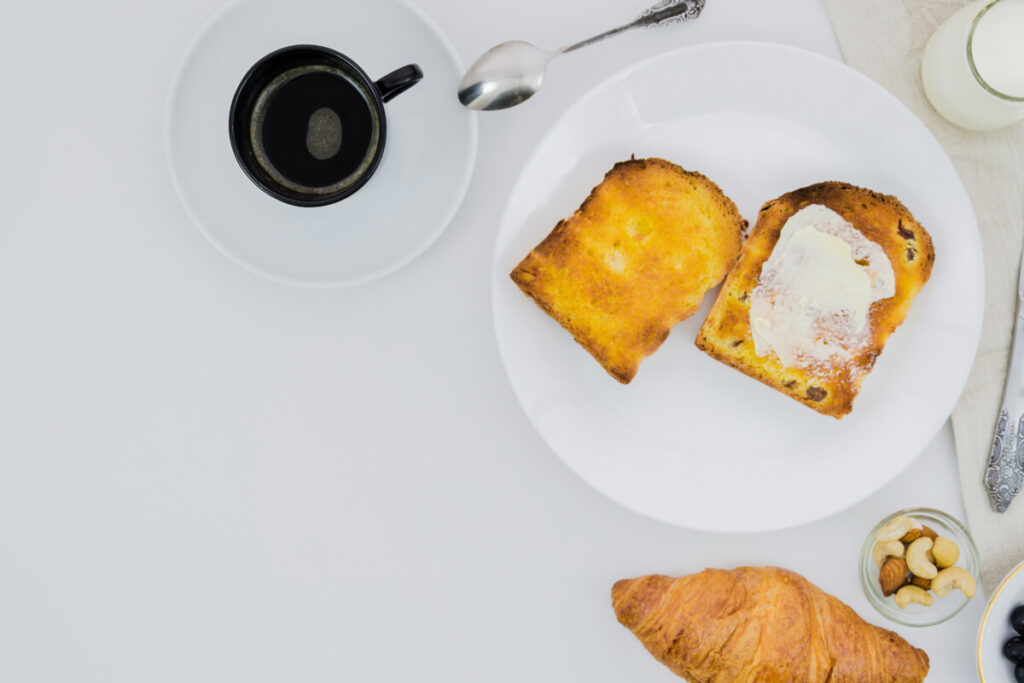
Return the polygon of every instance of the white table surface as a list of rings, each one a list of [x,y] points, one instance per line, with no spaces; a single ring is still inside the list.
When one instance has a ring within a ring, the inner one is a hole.
[[[193,228],[173,191],[165,164],[162,135],[169,82],[188,42],[223,0],[6,3],[0,29],[3,149],[0,184],[0,683],[240,681],[677,681],[613,618],[608,591],[616,579],[654,572],[680,574],[712,567],[777,564],[800,572],[877,624],[886,625],[863,598],[855,569],[862,536],[884,515],[902,506],[933,505],[963,518],[949,425],[902,476],[863,502],[824,521],[788,531],[754,535],[712,535],[666,526],[624,509],[575,478],[539,438],[512,395],[498,354],[491,321],[489,274],[495,231],[507,192],[531,149],[564,108],[618,66],[681,45],[728,38],[785,42],[841,58],[820,0],[711,0],[699,22],[658,31],[634,32],[555,62],[542,94],[518,109],[480,116],[479,162],[465,202],[445,234],[417,261],[387,278],[353,289],[310,291],[266,282],[230,263]],[[467,64],[491,44],[515,37],[551,47],[591,35],[631,17],[644,3],[591,0],[490,2],[415,0],[446,32]],[[894,628],[932,657],[931,681],[974,681],[974,643],[985,596],[947,624],[925,629]]]

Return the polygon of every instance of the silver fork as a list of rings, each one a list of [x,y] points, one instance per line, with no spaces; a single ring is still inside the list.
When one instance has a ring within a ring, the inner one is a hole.
[[[1018,277],[1018,292],[1017,309],[1011,349],[1011,358],[1005,382],[1003,399],[996,425],[988,465],[983,479],[994,511],[1004,513],[1024,485],[1024,332],[1021,327],[1024,315],[1024,249],[1022,249],[1020,271]]]

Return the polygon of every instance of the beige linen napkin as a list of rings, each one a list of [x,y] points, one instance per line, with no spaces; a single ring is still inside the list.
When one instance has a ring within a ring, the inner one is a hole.
[[[983,583],[990,592],[1009,570],[1024,559],[1024,491],[1004,514],[992,511],[983,483],[995,420],[1000,404],[1015,315],[1018,261],[1024,236],[1024,123],[987,133],[965,131],[945,121],[932,109],[923,92],[919,72],[922,50],[937,25],[966,3],[962,0],[823,0],[847,63],[874,79],[902,100],[930,129],[950,156],[966,187],[977,216],[982,239],[986,271],[986,300],[981,344],[969,380],[952,415],[967,522],[981,554]],[[942,267],[943,254],[936,253],[936,268]],[[894,150],[893,163],[898,163],[899,150]]]

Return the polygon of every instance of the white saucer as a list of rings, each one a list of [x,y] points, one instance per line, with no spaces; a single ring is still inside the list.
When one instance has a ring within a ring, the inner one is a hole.
[[[405,0],[294,0],[284,3],[273,0],[242,0],[225,7],[210,20],[187,51],[174,81],[168,107],[166,149],[171,175],[184,206],[201,232],[230,259],[254,272],[282,283],[318,287],[339,287],[368,281],[398,269],[423,252],[444,230],[463,199],[474,166],[477,143],[477,116],[460,105],[455,92],[464,69],[449,42],[429,19]],[[324,45],[346,54],[375,79],[405,64],[418,63],[424,72],[423,81],[386,104],[388,137],[382,163],[367,184],[353,195],[333,205],[312,208],[291,206],[267,196],[246,177],[233,156],[228,135],[228,111],[237,85],[251,65],[276,48],[302,43]]]

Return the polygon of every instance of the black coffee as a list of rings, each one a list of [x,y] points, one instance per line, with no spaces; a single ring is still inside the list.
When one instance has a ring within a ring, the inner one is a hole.
[[[329,194],[338,192],[357,182],[372,165],[380,140],[381,127],[377,112],[363,88],[353,82],[343,70],[331,66],[314,64],[291,69],[275,77],[259,95],[253,108],[249,133],[256,161],[274,181],[297,192],[316,194]]]
[[[385,104],[423,79],[423,72],[417,64],[407,64],[373,80],[356,63],[338,51],[315,45],[294,45],[276,50],[257,61],[243,76],[232,99],[229,115],[230,146],[242,170],[257,187],[279,200],[297,206],[311,207],[329,205],[353,194],[369,180],[381,162],[387,135]]]

